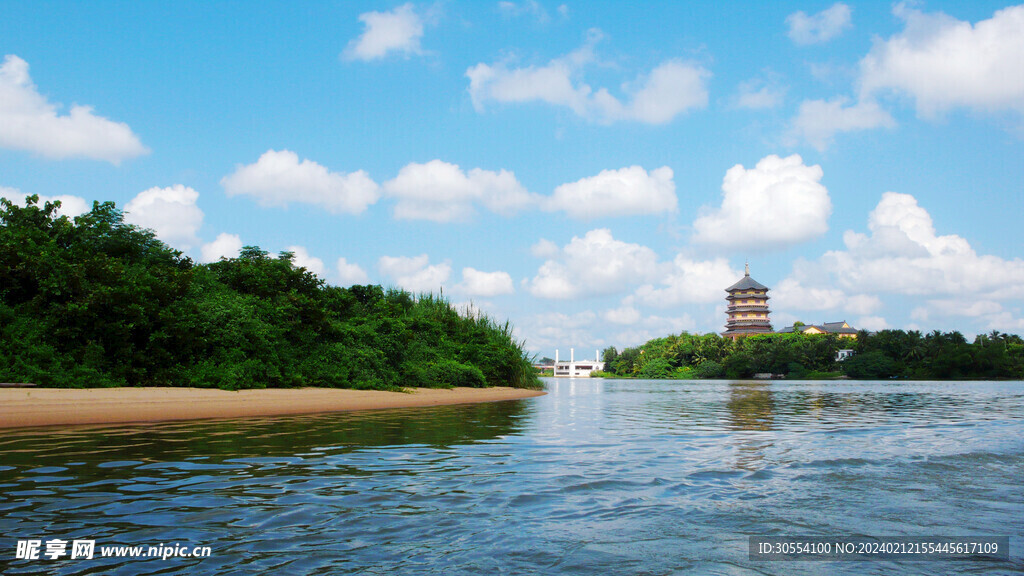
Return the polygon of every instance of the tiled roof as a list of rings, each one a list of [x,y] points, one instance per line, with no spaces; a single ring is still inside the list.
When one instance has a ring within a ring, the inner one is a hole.
[[[809,329],[816,328],[823,332],[835,334],[856,334],[858,331],[854,328],[849,326],[844,320],[840,322],[836,322],[824,323],[820,325],[803,325],[799,331],[804,332]],[[793,326],[788,326],[777,331],[777,333],[788,333],[796,331]]]
[[[769,290],[769,289],[752,278],[747,274],[743,278],[725,290],[728,292],[753,289],[756,290]]]

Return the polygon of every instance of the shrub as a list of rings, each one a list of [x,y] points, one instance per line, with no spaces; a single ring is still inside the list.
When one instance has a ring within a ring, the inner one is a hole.
[[[428,385],[432,387],[475,387],[479,388],[486,387],[486,380],[481,370],[475,366],[468,365],[452,360],[443,360],[429,366],[426,371]]]

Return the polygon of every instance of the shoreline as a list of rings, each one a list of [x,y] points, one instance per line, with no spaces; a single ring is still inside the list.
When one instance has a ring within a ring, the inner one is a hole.
[[[0,388],[0,429],[71,425],[107,424],[311,414],[332,412],[437,406],[522,399],[545,395],[546,391],[505,387],[440,389],[412,388],[407,392],[321,388],[279,389],[263,389],[232,391],[196,388],[124,388],[63,389],[59,388]]]

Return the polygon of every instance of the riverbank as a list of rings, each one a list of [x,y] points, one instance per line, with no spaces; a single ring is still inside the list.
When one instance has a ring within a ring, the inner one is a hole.
[[[510,400],[541,396],[545,391],[504,387],[439,389],[413,388],[406,392],[317,388],[287,389],[267,389],[232,391],[190,388],[105,388],[83,389],[26,388],[0,389],[0,428],[93,424],[291,415],[329,412],[434,406]]]

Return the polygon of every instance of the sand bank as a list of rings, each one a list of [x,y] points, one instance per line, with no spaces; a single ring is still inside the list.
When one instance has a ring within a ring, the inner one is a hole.
[[[247,390],[232,392],[219,390],[188,388],[130,388],[74,389],[18,388],[0,389],[0,428],[59,425],[92,424],[264,416],[445,405],[519,399],[544,395],[543,391],[493,387],[494,388],[412,389],[410,393],[315,388]]]

